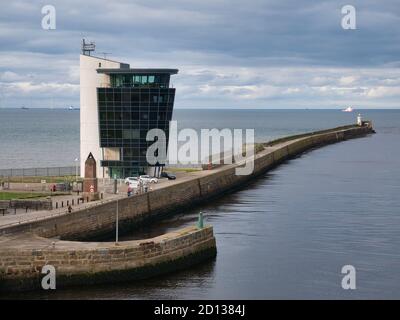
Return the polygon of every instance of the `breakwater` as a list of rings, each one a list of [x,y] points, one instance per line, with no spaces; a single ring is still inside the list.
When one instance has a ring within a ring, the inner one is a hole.
[[[42,276],[41,271],[44,265],[53,265],[56,270],[56,288],[104,283],[113,283],[131,280],[138,280],[164,273],[178,270],[216,256],[216,246],[211,225],[201,229],[194,227],[189,227],[151,239],[121,242],[117,245],[113,242],[87,242],[57,241],[30,235],[26,235],[16,238],[4,238],[0,240],[1,251],[0,264],[0,291],[40,289]]]
[[[285,139],[277,143],[266,144],[266,148],[255,156],[253,174],[248,176],[237,176],[234,169],[242,164],[226,165],[210,170],[201,172],[190,178],[144,194],[120,200],[118,204],[120,225],[121,229],[134,227],[158,218],[175,210],[182,209],[220,195],[242,185],[247,181],[261,174],[282,162],[307,150],[320,146],[362,136],[372,132],[372,126],[349,126],[345,128],[338,128]],[[51,262],[55,263],[58,271],[60,265],[65,263],[67,267],[61,268],[64,279],[82,279],[77,274],[86,273],[86,278],[93,279],[93,283],[108,282],[121,270],[121,264],[114,263],[110,250],[104,254],[109,264],[109,269],[101,271],[95,270],[96,260],[78,267],[79,264],[68,260],[49,260],[51,256],[46,256],[32,265],[32,260],[19,260],[22,264],[14,265],[13,254],[19,253],[28,242],[33,246],[29,251],[24,251],[23,256],[32,256],[37,253],[35,244],[43,240],[49,247],[50,240],[45,238],[59,237],[66,240],[79,240],[111,234],[115,229],[115,221],[116,203],[111,202],[103,205],[75,212],[69,215],[64,215],[1,229],[3,236],[14,241],[4,240],[0,247],[0,283],[8,284],[19,283],[30,273],[38,275],[40,267]],[[199,258],[185,261],[202,261],[216,254],[215,240],[211,229],[207,235],[206,240],[197,235],[203,229],[195,229],[193,233],[194,240],[189,244],[187,251],[176,248],[172,257],[167,263],[170,267],[162,267],[157,270],[172,270],[175,264],[177,268],[188,265],[188,262],[179,263],[180,256],[184,261],[189,248],[199,248],[190,254]],[[28,232],[38,241],[27,241],[22,246],[23,239],[13,238]],[[56,250],[61,244],[65,246],[75,244],[86,244],[81,242],[61,241],[56,242],[55,247],[48,250]],[[135,261],[140,261],[142,267],[149,266],[153,268],[154,264],[147,259],[139,260],[130,256]],[[132,272],[123,272],[126,278],[135,273],[132,263],[128,269]],[[104,243],[91,242],[91,246],[101,250]],[[205,241],[211,246],[205,248],[197,244]],[[155,256],[159,258],[164,255],[161,251],[154,251]],[[143,276],[149,276],[155,273],[138,272]],[[173,239],[178,243],[183,239]],[[80,282],[75,280],[70,283]]]
[[[162,188],[143,194],[124,199],[118,200],[119,220],[119,226],[122,230],[134,228],[155,219],[159,218],[176,210],[191,206],[222,194],[240,186],[247,181],[259,175],[289,158],[296,156],[309,149],[361,136],[372,132],[372,126],[347,126],[319,132],[315,132],[292,138],[289,137],[278,143],[268,143],[266,149],[255,155],[253,174],[245,176],[239,176],[235,174],[235,168],[242,165],[241,163],[226,165],[210,170],[200,172],[183,181],[177,181]],[[67,214],[4,228],[0,228],[0,235],[20,233],[28,231],[43,237],[57,237],[67,240],[81,240],[94,239],[100,237],[107,237],[115,231],[115,214],[118,206],[115,201]]]

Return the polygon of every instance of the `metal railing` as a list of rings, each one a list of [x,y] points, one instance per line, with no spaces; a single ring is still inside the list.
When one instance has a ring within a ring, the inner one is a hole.
[[[0,233],[4,234],[3,230],[11,227],[34,222],[43,220],[44,221],[51,218],[64,215],[70,215],[71,213],[66,212],[67,208],[61,207],[47,212],[53,211],[55,213],[48,214],[41,216],[30,218],[20,220],[16,222],[12,222],[5,224],[0,225]],[[81,211],[98,207],[107,203],[114,202],[124,199],[127,196],[121,196],[115,197],[109,199],[105,199],[92,202],[86,202],[86,205],[83,203],[75,207],[76,211]]]
[[[80,166],[65,166],[63,167],[53,167],[31,168],[20,168],[4,169],[0,169],[0,177],[31,177],[43,176],[43,177],[66,176],[75,176],[77,172],[80,173]]]

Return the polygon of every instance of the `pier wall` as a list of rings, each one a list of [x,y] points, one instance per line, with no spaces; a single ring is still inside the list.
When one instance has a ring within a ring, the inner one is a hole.
[[[185,181],[180,182],[143,194],[119,200],[119,224],[121,232],[148,222],[177,210],[181,210],[222,194],[240,186],[247,181],[261,174],[289,158],[294,157],[309,149],[361,136],[373,132],[371,127],[348,126],[344,129],[325,131],[320,134],[314,133],[291,140],[285,137],[285,142],[265,150],[255,155],[253,175],[239,176],[235,174],[235,168],[241,164],[226,165],[210,170],[209,174],[204,175]],[[15,226],[0,230],[0,234],[7,234],[18,233],[22,231],[28,231],[43,237],[58,237],[62,239],[75,240],[90,239],[111,235],[115,231],[116,211],[116,202],[109,202],[95,207],[73,212],[73,213]]]
[[[57,289],[73,285],[88,285],[92,284],[127,281],[143,279],[159,274],[184,268],[215,256],[216,252],[216,245],[212,227],[208,225],[202,229],[194,227],[188,227],[179,231],[170,233],[151,239],[122,242],[118,245],[106,242],[96,243],[61,241],[56,242],[53,248],[49,239],[19,239],[17,250],[14,244],[6,248],[1,245],[0,254],[0,291],[41,289],[42,269],[43,265],[53,265],[56,269],[56,285]]]
[[[211,225],[201,229],[194,227],[189,227],[151,239],[121,242],[117,245],[113,242],[78,242],[69,240],[86,239],[113,234],[115,229],[117,203],[115,201],[60,216],[0,229],[0,291],[41,289],[42,266],[51,265],[56,268],[56,281],[57,289],[65,286],[120,282],[146,278],[159,274],[181,269],[214,257],[217,251],[215,239]],[[198,176],[140,195],[122,199],[118,201],[120,230],[137,226],[176,210],[181,210],[217,196],[241,186],[249,180],[288,159],[316,147],[357,137],[373,132],[370,127],[353,127],[330,131],[319,134],[306,135],[274,145],[255,155],[253,175],[239,176],[235,174],[235,169],[242,164],[225,165],[211,170]]]

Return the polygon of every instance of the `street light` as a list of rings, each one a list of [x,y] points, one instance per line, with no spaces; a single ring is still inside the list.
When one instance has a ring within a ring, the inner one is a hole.
[[[116,205],[116,236],[115,245],[118,245],[119,229],[119,209],[118,200],[117,198]]]
[[[76,182],[78,179],[78,168],[79,158],[75,158],[74,163],[75,161],[76,173]]]

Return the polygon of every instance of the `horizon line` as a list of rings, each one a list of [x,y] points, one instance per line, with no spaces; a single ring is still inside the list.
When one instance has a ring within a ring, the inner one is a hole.
[[[294,108],[288,107],[280,108],[272,107],[274,108],[262,107],[213,107],[215,108],[209,107],[177,107],[173,110],[344,110],[341,108],[318,108],[310,107],[298,108]],[[80,110],[80,107],[76,107],[72,110],[66,107],[28,107],[24,108],[20,107],[0,107],[0,110],[4,110],[8,109],[17,110],[60,110],[76,111]],[[360,110],[400,110],[400,107],[388,107],[382,108],[377,107],[373,108],[354,108],[353,111]]]

